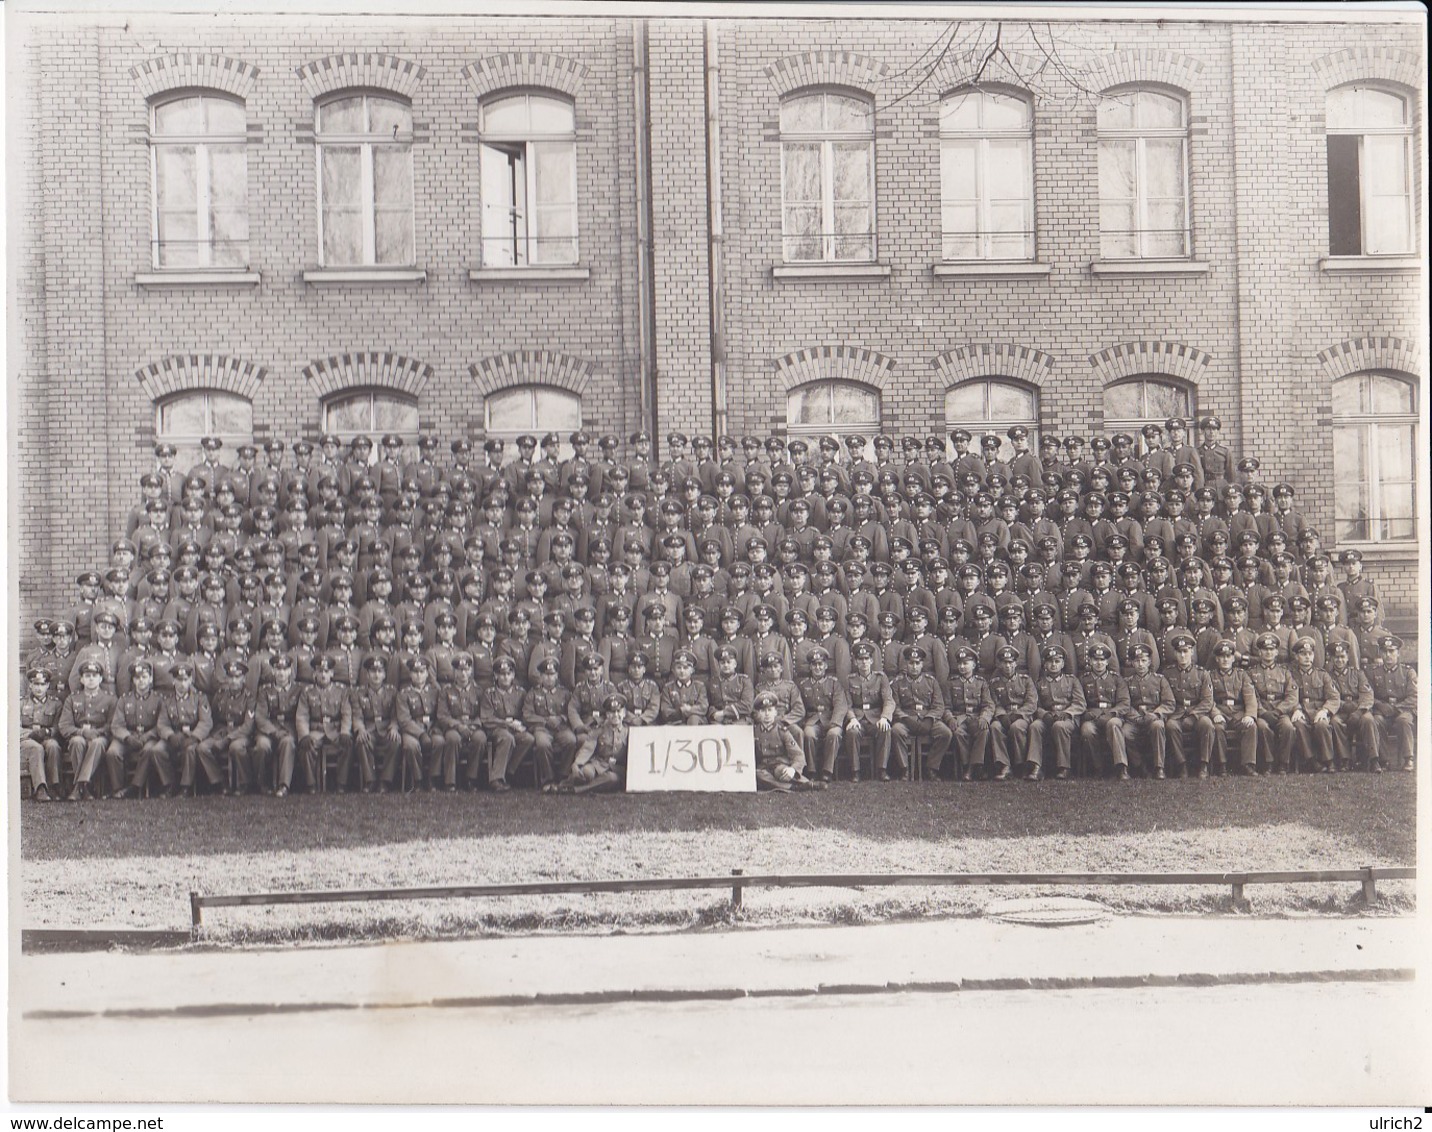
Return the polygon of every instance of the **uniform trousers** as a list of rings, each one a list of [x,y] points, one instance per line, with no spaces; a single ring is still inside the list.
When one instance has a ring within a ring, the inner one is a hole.
[[[1191,735],[1197,746],[1197,765],[1206,767],[1212,755],[1214,739],[1214,725],[1208,715],[1184,712],[1171,715],[1166,722],[1166,734],[1170,754],[1179,767],[1186,767],[1189,761],[1187,744]]]
[[[1027,759],[1035,768],[1042,768],[1044,761],[1044,745],[1047,737],[1052,737],[1055,754],[1055,768],[1067,771],[1071,765],[1072,740],[1078,729],[1078,721],[1068,717],[1055,717],[1051,712],[1040,712],[1030,726]]]
[[[1373,713],[1369,710],[1345,707],[1331,718],[1332,740],[1336,764],[1346,768],[1357,767],[1371,767],[1374,761],[1380,762],[1380,737]]]
[[[892,729],[880,728],[878,724],[869,720],[860,720],[844,729],[843,746],[853,777],[858,776],[860,751],[863,744],[869,742],[872,746],[872,765],[877,773],[888,768],[891,751]]]

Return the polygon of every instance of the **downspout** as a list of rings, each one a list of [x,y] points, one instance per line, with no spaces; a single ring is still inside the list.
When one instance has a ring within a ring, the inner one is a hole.
[[[657,414],[655,284],[652,229],[651,130],[650,103],[650,58],[647,19],[634,19],[633,26],[634,87],[636,163],[637,273],[639,336],[639,379],[641,426],[657,442]]]
[[[729,432],[724,341],[724,249],[720,141],[719,55],[715,20],[705,20],[704,60],[706,84],[706,115],[708,215],[709,307],[711,372],[714,433],[718,437]]]

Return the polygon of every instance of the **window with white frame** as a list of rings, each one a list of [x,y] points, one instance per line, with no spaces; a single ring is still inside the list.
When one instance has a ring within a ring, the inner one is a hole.
[[[871,98],[846,92],[820,91],[795,94],[783,100],[780,109],[782,156],[782,212],[783,258],[788,262],[872,262],[876,253],[874,202],[874,110]]]
[[[176,451],[175,467],[186,470],[201,463],[204,455],[200,442],[205,436],[216,436],[224,442],[219,454],[221,463],[234,464],[237,447],[253,443],[253,410],[251,401],[239,395],[217,390],[197,390],[177,394],[160,401],[156,406],[155,440],[174,444]]]
[[[1326,138],[1329,209],[1329,251],[1332,256],[1408,255],[1414,252],[1412,121],[1410,99],[1394,92],[1356,84],[1329,92],[1326,108]]]
[[[880,431],[881,407],[879,391],[850,381],[824,380],[804,384],[790,391],[787,397],[787,433],[791,436],[816,437],[826,435],[841,437],[856,434],[871,438]]]
[[[317,147],[321,255],[324,268],[411,266],[415,262],[411,107],[404,100],[373,93],[349,93],[325,101],[316,106],[315,133]]]
[[[150,147],[153,207],[151,229],[154,266],[158,269],[242,269],[249,264],[249,231],[245,104],[239,99],[201,91],[158,99],[150,104]]]
[[[561,440],[560,457],[570,456],[569,435],[582,427],[582,404],[579,396],[562,389],[540,385],[527,385],[501,390],[488,395],[484,402],[486,435],[505,440],[505,450],[509,458],[515,458],[515,440],[521,434],[531,434],[539,440],[548,432],[556,432]]]
[[[346,445],[359,435],[366,435],[374,442],[369,458],[375,462],[381,455],[381,440],[384,435],[397,434],[408,447],[417,443],[419,431],[419,413],[416,398],[383,389],[350,391],[324,401],[324,432],[334,434]]]
[[[940,112],[942,256],[946,260],[1032,260],[1034,253],[1032,150],[1032,108],[1027,97],[1013,93],[967,89],[951,93],[941,101]]]
[[[1332,422],[1333,428],[1335,541],[1406,542],[1417,538],[1415,512],[1418,408],[1416,383],[1408,379],[1384,372],[1361,372],[1338,379],[1332,383]]]
[[[980,437],[991,433],[1000,439],[999,459],[1006,461],[1013,457],[1014,451],[1006,431],[1017,424],[1028,428],[1031,449],[1038,451],[1038,394],[1033,388],[1008,380],[992,379],[964,382],[947,390],[945,398],[945,425],[947,433],[962,428],[970,432],[975,439],[970,451],[980,452]]]
[[[1186,100],[1177,95],[1152,89],[1123,89],[1101,95],[1098,110],[1098,148],[1101,255],[1102,259],[1182,259],[1190,255],[1188,184],[1188,125]]]
[[[481,104],[480,190],[481,196],[482,266],[487,267],[576,264],[578,257],[577,236],[575,112],[572,100],[542,92],[522,92],[488,99]]]
[[[1195,411],[1194,395],[1186,384],[1165,378],[1139,377],[1107,386],[1104,391],[1104,432],[1110,435],[1120,432],[1129,433],[1135,440],[1136,453],[1141,455],[1145,450],[1141,429],[1148,424],[1157,424],[1161,429],[1169,418],[1179,417],[1192,422]]]

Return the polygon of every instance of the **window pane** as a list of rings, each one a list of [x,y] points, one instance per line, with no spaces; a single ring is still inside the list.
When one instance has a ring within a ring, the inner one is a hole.
[[[942,101],[940,111],[940,126],[942,130],[973,130],[979,128],[981,94],[973,91],[966,91],[949,96]]]
[[[1113,419],[1125,420],[1138,418],[1144,416],[1142,404],[1142,387],[1138,382],[1107,386],[1104,392],[1104,413],[1106,420]]]
[[[159,430],[161,435],[178,435],[201,436],[207,434],[207,423],[204,394],[188,394],[169,400],[159,407]]]
[[[413,402],[400,398],[378,394],[373,397],[373,417],[375,430],[383,432],[404,433],[416,432],[418,428],[418,408]]]
[[[575,128],[574,107],[570,102],[533,95],[530,102],[531,112],[531,130],[535,133],[572,133]]]
[[[252,435],[252,403],[245,398],[231,394],[216,392],[208,395],[210,410],[212,418],[211,427],[214,433],[220,435]]]
[[[1024,199],[1028,193],[1029,173],[1027,161],[1028,144],[1025,140],[991,140],[987,144],[988,163],[986,169],[986,184],[989,195],[992,199]]]
[[[375,214],[375,262],[383,265],[410,264],[414,262],[412,214],[405,209],[380,211]]]
[[[372,427],[372,417],[371,397],[367,393],[327,403],[326,407],[327,431],[341,433],[368,432]]]
[[[1149,382],[1144,385],[1147,408],[1146,414],[1152,418],[1166,418],[1175,416],[1188,417],[1191,411],[1187,392],[1180,387],[1160,382]]]
[[[322,188],[325,208],[349,207],[361,205],[361,156],[359,147],[346,147],[324,146],[321,151],[322,157]]]
[[[961,384],[947,391],[945,401],[945,416],[948,421],[962,421],[983,420],[986,415],[985,399],[986,395],[986,386],[980,382]]]
[[[1183,142],[1179,139],[1150,139],[1145,142],[1145,167],[1147,195],[1151,198],[1182,198],[1184,189]]]
[[[246,127],[246,111],[242,103],[220,98],[209,98],[204,100],[207,117],[207,132],[211,134],[244,134]]]
[[[1363,160],[1361,170],[1367,206],[1365,212],[1366,254],[1386,254],[1412,251],[1411,221],[1408,197],[1407,164],[1407,139],[1394,136],[1368,136],[1363,138]]]
[[[1343,88],[1330,92],[1327,97],[1326,112],[1326,124],[1329,129],[1343,129],[1352,127],[1358,124],[1359,103],[1358,90],[1354,88]]]
[[[322,163],[324,262],[329,266],[358,264],[364,261],[363,216],[361,199],[360,152],[357,148],[324,146],[321,151]]]
[[[537,387],[535,391],[536,409],[536,425],[543,431],[554,431],[561,432],[575,430],[581,426],[581,403],[580,398],[556,389]]]
[[[1151,91],[1140,91],[1136,103],[1136,125],[1141,128],[1163,129],[1168,128],[1180,128],[1183,124],[1183,103],[1181,99]]]
[[[947,201],[973,201],[977,195],[976,166],[977,141],[945,139],[941,145],[941,174],[942,194]]]
[[[247,192],[247,174],[246,151],[243,146],[216,146],[207,146],[210,163],[210,175],[209,188],[212,207],[216,209],[246,210]]]
[[[1392,93],[1364,87],[1360,92],[1360,105],[1357,112],[1358,116],[1357,125],[1363,128],[1398,128],[1408,124],[1407,103],[1405,99]]]
[[[156,167],[158,171],[159,189],[158,198],[161,211],[192,210],[196,208],[198,195],[196,149],[192,146],[179,146],[165,145],[156,149]]]
[[[411,108],[404,103],[388,99],[370,97],[369,102],[370,127],[368,132],[387,138],[393,137],[394,132],[410,132],[412,127],[411,118]]]
[[[827,125],[830,130],[842,132],[857,131],[869,132],[872,128],[872,121],[869,103],[864,100],[835,94],[826,95],[827,103]]]
[[[1134,122],[1134,110],[1135,96],[1132,91],[1101,97],[1098,109],[1098,129],[1102,131],[1133,128]]]
[[[1029,103],[1022,98],[996,93],[986,93],[984,97],[984,128],[991,130],[1001,130],[1020,129],[1028,126],[1030,117]]]
[[[1380,374],[1370,374],[1361,379],[1370,382],[1371,400],[1371,409],[1373,413],[1391,415],[1406,414],[1410,415],[1416,412],[1413,387],[1410,383]],[[1338,403],[1335,396],[1334,405],[1334,412],[1339,413]]]
[[[199,96],[173,100],[155,106],[154,112],[155,133],[160,134],[184,134],[193,135],[203,132],[201,102]]]
[[[1147,206],[1148,230],[1145,234],[1144,255],[1151,257],[1178,257],[1186,254],[1185,233],[1183,227],[1184,209],[1182,200],[1174,201],[1151,201]]]
[[[1372,443],[1377,447],[1379,476],[1384,483],[1395,482],[1412,482],[1414,475],[1413,425],[1384,425],[1372,426]]]
[[[820,143],[788,143],[783,146],[785,203],[789,204],[818,202],[820,198],[821,170]]]
[[[536,164],[536,196],[538,204],[571,203],[574,198],[574,147],[569,143],[548,143],[531,145]]]
[[[1034,418],[1034,396],[1032,392],[1013,385],[998,383],[990,383],[990,419],[995,420],[1022,421]]]
[[[484,102],[482,108],[482,126],[484,133],[514,135],[527,133],[529,128],[529,115],[526,95],[520,95]]]
[[[412,173],[411,150],[406,146],[373,146],[373,155],[375,204],[383,208],[401,207],[410,208],[412,200]]]
[[[792,390],[788,395],[787,418],[788,424],[792,426],[807,425],[824,425],[830,422],[830,392],[828,387],[820,384],[812,384]]]
[[[317,130],[326,133],[335,133],[356,134],[366,132],[364,123],[362,95],[333,100],[318,107]]]
[[[1099,142],[1099,180],[1101,201],[1130,201],[1134,199],[1136,183],[1135,166],[1135,142],[1131,140],[1106,140]]]
[[[869,145],[865,143],[844,144],[836,142],[833,147],[834,199],[837,203],[842,202],[870,201],[871,192],[870,162],[871,152]]]
[[[818,132],[822,126],[822,95],[809,95],[796,98],[788,99],[782,103],[780,114],[780,127],[782,132]]]
[[[877,422],[879,418],[879,395],[868,389],[855,385],[836,383],[831,386],[832,416],[832,424],[861,424]]]
[[[1361,191],[1360,182],[1360,138],[1350,135],[1329,135],[1326,142],[1329,213],[1329,250],[1332,255],[1359,255],[1362,251]]]
[[[492,431],[524,431],[535,429],[532,392],[528,389],[512,389],[493,394],[486,398],[487,430]]]
[[[946,260],[978,258],[978,242],[976,236],[976,207],[972,205],[945,205],[942,210],[942,226],[944,234],[941,253]]]
[[[1360,426],[1335,426],[1333,430],[1334,476],[1338,489],[1337,493],[1340,500],[1346,493],[1345,489],[1355,486],[1361,489],[1368,481],[1368,469],[1365,462],[1364,429]],[[1341,518],[1362,518],[1366,512],[1350,512],[1339,502],[1338,513]]]
[[[1368,375],[1353,375],[1335,380],[1332,384],[1332,412],[1334,416],[1350,416],[1365,412],[1364,393]]]

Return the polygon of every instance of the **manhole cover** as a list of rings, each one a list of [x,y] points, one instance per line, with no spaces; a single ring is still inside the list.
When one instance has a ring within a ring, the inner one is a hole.
[[[986,907],[985,915],[1005,922],[1041,926],[1062,926],[1093,923],[1108,919],[1111,914],[1107,908],[1095,901],[1071,897],[1045,897],[1006,900],[993,903]]]

